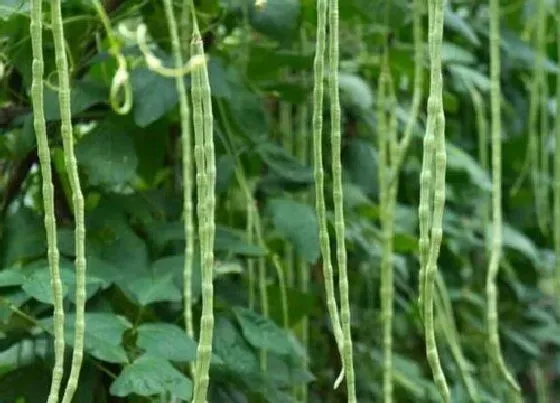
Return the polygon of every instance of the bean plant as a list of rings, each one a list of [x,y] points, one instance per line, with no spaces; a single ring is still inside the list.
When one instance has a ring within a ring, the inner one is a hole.
[[[560,73],[560,31],[550,22],[560,20],[560,2],[539,1],[469,3],[434,0],[343,2],[337,0],[216,2],[191,1],[34,1],[0,4],[0,401],[66,403],[84,400],[176,403],[263,402],[548,401],[558,394],[556,360],[560,285],[560,127]]]

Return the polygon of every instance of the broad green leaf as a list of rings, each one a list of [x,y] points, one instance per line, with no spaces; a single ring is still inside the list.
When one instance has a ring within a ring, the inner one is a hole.
[[[257,7],[254,2],[251,2],[250,17],[250,24],[257,30],[279,41],[284,41],[295,34],[299,23],[300,13],[300,5],[298,0],[267,0],[262,7]]]
[[[121,397],[125,397],[134,394],[147,397],[158,395],[166,392],[175,394],[178,397],[185,400],[190,400],[192,393],[192,382],[170,364],[167,360],[149,355],[145,354],[129,365],[127,365],[111,385],[110,390],[111,395]]]
[[[448,42],[444,42],[442,45],[442,60],[445,64],[454,62],[457,63],[467,64],[471,64],[476,62],[475,56],[470,52],[456,44]]]
[[[5,287],[16,286],[20,285],[25,281],[25,277],[20,268],[7,268],[0,271],[0,287]]]
[[[24,292],[18,290],[13,292],[7,293],[3,289],[2,296],[4,303],[0,303],[0,324],[7,323],[14,313],[11,307],[19,308],[30,299],[28,295]]]
[[[311,168],[302,164],[296,158],[291,155],[283,148],[271,143],[262,143],[257,148],[257,152],[270,169],[277,175],[286,180],[301,184],[310,183],[313,181],[313,172]]]
[[[360,111],[366,111],[373,107],[373,96],[369,84],[359,76],[346,73],[341,73],[339,77],[339,83],[342,103],[350,107]]]
[[[485,191],[491,191],[491,184],[488,175],[472,157],[459,148],[447,142],[447,154],[448,152],[447,164],[449,168],[464,171],[470,178],[473,183]]]
[[[102,122],[80,141],[76,149],[76,153],[80,166],[87,173],[90,184],[106,186],[125,185],[134,179],[138,162],[133,141],[129,134],[132,130],[128,120],[118,119],[107,119]]]
[[[46,268],[33,270],[30,276],[26,278],[22,285],[23,290],[30,296],[43,303],[48,304],[53,304],[53,297],[50,279],[50,271],[48,267],[44,267]],[[63,283],[63,296],[66,296],[68,292],[68,288],[67,284],[73,280],[73,273],[67,268],[61,266],[61,275]]]
[[[452,74],[456,76],[468,87],[475,87],[484,92],[489,91],[491,83],[489,78],[476,70],[472,68],[462,65],[454,64],[448,65],[448,68]]]
[[[319,230],[316,215],[312,207],[295,201],[283,199],[274,199],[269,202],[267,207],[271,213],[275,228],[294,245],[297,253],[310,263],[314,263],[319,258],[320,252]]]
[[[46,243],[43,224],[41,218],[34,212],[27,208],[21,208],[12,214],[8,214],[5,221],[4,234],[2,241],[2,257],[5,265],[10,265],[18,261],[40,256],[46,251]]]
[[[460,16],[456,13],[452,11],[450,7],[446,7],[444,13],[444,21],[445,25],[456,32],[461,35],[475,46],[480,44],[478,37],[474,31],[468,23]]]
[[[279,327],[273,322],[249,309],[241,307],[234,307],[233,311],[241,327],[243,335],[248,342],[255,347],[281,355],[290,355],[295,353],[295,347],[285,331]]]
[[[343,183],[344,205],[345,209],[351,210],[360,206],[372,204],[368,198],[363,192],[361,188],[356,185],[351,183],[346,182]]]
[[[42,266],[44,267],[35,268],[27,275],[22,285],[23,290],[30,296],[43,303],[48,304],[53,304],[53,297],[50,279],[51,277],[49,266]],[[63,297],[69,296],[70,301],[75,302],[76,278],[71,264],[61,263],[60,268],[63,290]],[[105,288],[109,285],[104,279],[96,277],[88,270],[86,274],[86,300],[90,298],[97,293],[100,289]]]
[[[147,323],[139,326],[137,330],[138,336],[137,341],[137,345],[148,353],[152,355],[173,361],[182,362],[195,361],[197,345],[186,333],[183,329],[173,324],[165,323]]]
[[[294,288],[286,288],[287,298],[289,326],[293,326],[300,322],[303,317],[312,313],[317,302],[315,294],[309,293],[304,293]],[[269,316],[278,326],[283,326],[283,320],[282,291],[278,285],[269,285],[267,288],[267,293],[269,301]]]
[[[158,302],[180,302],[182,298],[181,292],[177,286],[173,281],[173,276],[170,274],[164,276],[152,277],[141,277],[134,280],[128,285],[128,288],[132,293],[140,304],[143,306]]]
[[[174,255],[172,256],[168,256],[154,261],[152,265],[152,271],[154,276],[158,278],[168,275],[172,275],[175,284],[182,289],[184,264],[184,255]],[[191,282],[193,305],[197,301],[200,296],[201,292],[200,260],[198,251],[197,250],[193,257],[193,264]]]
[[[216,226],[215,244],[214,247],[216,251],[222,251],[238,255],[255,257],[264,256],[269,252],[260,246],[247,242],[245,232],[223,226]]]
[[[30,9],[30,3],[24,0],[3,0],[0,4],[0,19],[7,19],[14,14],[29,13]]]
[[[86,323],[84,341],[85,350],[92,355],[100,360],[115,363],[124,363],[128,362],[127,354],[121,344],[123,333],[132,326],[124,317],[109,313],[85,313],[85,320]],[[71,313],[65,313],[64,334],[66,343],[72,346],[74,341],[75,323],[75,314]],[[49,317],[40,321],[44,326],[52,329],[53,322],[53,318]]]
[[[507,224],[505,224],[503,228],[503,243],[504,247],[509,248],[516,250],[521,253],[530,260],[534,264],[538,266],[539,260],[539,256],[538,251],[533,241],[524,234]],[[491,232],[489,234],[491,237]]]
[[[349,140],[347,145],[343,151],[343,161],[348,172],[348,179],[359,187],[365,195],[372,197],[377,197],[377,154],[370,142],[360,138],[353,138]],[[375,126],[371,128],[374,130]]]
[[[76,81],[72,83],[71,90],[71,107],[72,116],[84,111],[93,106],[100,103],[106,102],[108,95],[108,89],[93,81]],[[44,111],[46,120],[60,120],[60,110],[58,98],[58,92],[45,85],[44,102]]]
[[[0,379],[0,401],[8,403],[20,403],[25,398],[24,402],[42,402],[48,394],[51,375],[51,368],[47,368],[45,364],[40,360],[36,360],[6,373],[1,374]]]
[[[251,348],[233,324],[229,320],[222,316],[218,316],[215,321],[214,329],[213,350],[217,356],[221,358],[225,367],[234,374],[239,374],[244,377],[247,374],[258,374],[260,370],[259,363],[256,352]]]
[[[134,118],[137,125],[141,127],[146,127],[160,118],[176,106],[178,99],[174,79],[164,77],[146,68],[138,68],[131,71],[131,80],[133,88],[134,104],[133,108]]]

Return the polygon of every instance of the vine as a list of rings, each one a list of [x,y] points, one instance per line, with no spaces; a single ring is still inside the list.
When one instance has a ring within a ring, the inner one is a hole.
[[[54,361],[48,403],[58,403],[64,368],[64,316],[62,282],[60,273],[59,254],[57,243],[55,210],[54,209],[54,191],[52,177],[50,152],[46,130],[45,116],[43,108],[44,98],[43,82],[44,70],[43,45],[42,0],[33,0],[31,4],[31,16],[30,28],[33,58],[32,67],[33,73],[31,91],[34,125],[41,171],[45,229],[47,238],[51,285],[53,297],[54,313]]]

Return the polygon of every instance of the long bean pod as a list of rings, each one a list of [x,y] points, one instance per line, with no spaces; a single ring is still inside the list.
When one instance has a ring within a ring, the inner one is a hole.
[[[442,224],[445,202],[445,181],[446,159],[445,128],[445,119],[442,96],[443,84],[441,55],[442,51],[444,4],[444,0],[431,0],[429,4],[429,11],[431,15],[431,24],[429,47],[431,51],[431,67],[430,90],[428,102],[428,119],[424,152],[427,153],[426,146],[433,140],[434,173],[433,178],[433,204],[431,228],[431,237],[429,241],[429,249],[422,245],[427,251],[424,273],[424,298],[423,305],[427,358],[442,400],[448,403],[450,396],[445,377],[440,362],[435,337],[434,324],[433,305],[434,282],[437,270],[437,262],[443,234]],[[424,177],[424,169],[421,178],[421,187],[425,186],[427,175]],[[429,153],[427,165],[431,164]]]
[[[72,197],[75,220],[76,276],[76,310],[75,329],[71,367],[69,378],[67,383],[62,402],[67,403],[71,402],[77,387],[83,359],[84,338],[85,330],[86,270],[85,239],[84,200],[81,187],[77,163],[74,151],[70,94],[70,78],[64,42],[64,32],[60,0],[51,0],[51,20],[54,43],[56,66],[58,75],[59,89],[58,93],[61,121],[61,132],[63,143],[65,165],[68,174]]]
[[[199,215],[202,269],[202,309],[199,342],[197,352],[193,398],[193,403],[204,403],[206,399],[209,381],[209,369],[212,350],[213,322],[213,276],[214,256],[213,252],[215,228],[214,216],[215,212],[215,192],[216,170],[213,140],[213,118],[210,86],[207,65],[206,61],[193,74],[193,104],[195,100],[195,93],[197,105],[196,114],[203,113],[197,117],[199,127],[195,126],[195,138],[200,137],[202,144],[199,143],[197,169],[202,171],[204,185],[198,197],[203,200],[203,215]],[[195,10],[194,5],[191,3],[192,19],[192,56],[203,56],[204,50]],[[197,151],[195,147],[195,160]]]
[[[498,326],[498,312],[497,308],[498,296],[496,281],[500,265],[502,250],[502,234],[501,181],[501,165],[502,161],[501,152],[501,97],[500,74],[500,11],[499,0],[490,0],[490,63],[491,85],[491,146],[492,154],[491,158],[492,172],[492,240],[489,264],[486,283],[486,288],[488,304],[487,324],[488,328],[490,356],[502,376],[516,393],[520,392],[519,386],[506,367],[501,353]]]
[[[342,169],[341,158],[341,115],[338,72],[339,66],[339,0],[329,0],[329,36],[328,77],[330,100],[331,128],[332,163],[333,189],[333,195],[335,218],[335,230],[337,250],[337,259],[339,279],[340,306],[340,319],[343,336],[342,351],[347,386],[348,402],[356,402],[355,381],[353,362],[353,353],[351,333],[349,291],[347,268],[347,258],[345,244],[345,229],[343,205]]]
[[[313,113],[312,120],[313,144],[313,161],[315,188],[315,206],[319,226],[322,264],[328,310],[336,342],[341,358],[343,366],[341,377],[344,373],[343,342],[343,335],[335,293],[329,236],[327,224],[325,200],[324,195],[324,172],[322,154],[323,106],[324,89],[323,84],[325,51],[326,45],[326,34],[327,0],[317,0],[317,18],[316,47],[314,61]],[[337,382],[341,380],[340,375]]]
[[[194,231],[192,197],[192,155],[191,150],[192,146],[191,131],[191,116],[187,93],[183,77],[176,77],[176,87],[179,97],[179,108],[181,124],[182,165],[183,185],[183,212],[185,240],[185,254],[183,272],[184,321],[187,334],[192,338],[194,334],[192,315],[192,293],[191,289],[192,285],[192,271],[194,247]],[[174,58],[176,68],[180,69],[183,64],[183,57],[173,5],[171,0],[164,0],[164,8],[169,31]],[[188,6],[188,4],[183,4],[183,7]]]
[[[33,58],[32,67],[33,78],[31,88],[31,93],[33,108],[33,119],[42,179],[42,191],[44,211],[44,223],[47,238],[51,285],[53,296],[54,314],[54,366],[52,372],[52,377],[48,399],[48,403],[56,403],[59,399],[59,393],[63,375],[64,347],[64,318],[62,284],[60,275],[59,252],[57,244],[55,211],[54,206],[54,191],[52,179],[51,162],[43,105],[44,100],[43,82],[44,70],[43,45],[42,0],[33,0],[31,6],[31,16],[30,28]]]

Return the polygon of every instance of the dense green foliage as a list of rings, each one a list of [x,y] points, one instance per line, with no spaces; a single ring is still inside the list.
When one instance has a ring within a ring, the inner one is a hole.
[[[78,382],[73,402],[189,402],[195,390],[203,401],[209,368],[208,402],[345,402],[354,383],[358,402],[439,402],[448,388],[450,402],[513,402],[507,370],[520,386],[523,401],[544,401],[560,394],[558,297],[560,281],[555,252],[560,253],[560,152],[555,140],[560,140],[558,2],[541,0],[486,1],[338,0],[194,0],[194,16],[190,0],[76,0],[46,1],[0,0],[0,402],[46,402],[52,383],[62,399],[71,371]],[[80,368],[81,298],[86,300],[83,362]],[[65,340],[63,382],[52,376],[55,361],[62,365],[62,346],[53,342]],[[351,365],[354,378],[332,389],[342,367],[347,375]],[[60,296],[50,285],[60,271]],[[490,24],[490,2],[501,17]],[[197,23],[203,43],[190,39]],[[428,95],[436,93],[436,101],[429,115]],[[426,158],[424,137],[435,147]],[[348,307],[345,297],[344,268],[348,274]],[[420,176],[424,159],[431,177]],[[61,328],[60,297],[64,308],[63,338]],[[75,147],[77,172],[68,150]],[[499,48],[489,42],[500,33]],[[56,20],[61,3],[62,27]],[[422,34],[423,47],[414,41]]]

